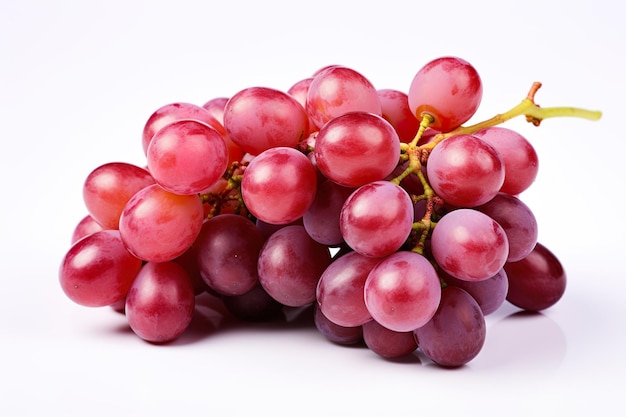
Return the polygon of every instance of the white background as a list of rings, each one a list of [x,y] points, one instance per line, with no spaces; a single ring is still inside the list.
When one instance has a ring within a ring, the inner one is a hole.
[[[329,1],[293,2],[283,1],[22,1],[0,5],[0,168],[1,172],[0,329],[0,416],[201,415],[440,415],[515,416],[624,415],[626,326],[623,199],[625,63],[623,9],[619,2],[604,0],[533,1]],[[161,105],[179,100],[201,104],[213,97],[231,95],[244,87],[262,85],[285,90],[326,64],[344,64],[362,72],[378,88],[407,89],[416,71],[428,61],[442,55],[457,55],[471,62],[483,76],[484,96],[476,121],[506,110],[521,101],[533,81],[544,83],[536,98],[542,106],[568,105],[603,110],[603,120],[550,119],[537,129],[518,118],[506,125],[521,132],[534,144],[540,156],[540,173],[534,185],[521,197],[533,210],[539,222],[540,240],[561,258],[568,275],[568,287],[562,301],[539,316],[509,317],[519,311],[508,304],[488,319],[487,343],[477,358],[461,369],[443,371],[420,356],[400,363],[382,360],[366,349],[335,346],[310,327],[295,323],[289,327],[237,325],[206,307],[189,332],[173,345],[155,346],[142,341],[129,331],[122,316],[107,308],[94,310],[73,304],[59,289],[57,271],[75,225],[85,213],[80,189],[87,174],[100,164],[119,160],[144,165],[140,134],[147,117]]]

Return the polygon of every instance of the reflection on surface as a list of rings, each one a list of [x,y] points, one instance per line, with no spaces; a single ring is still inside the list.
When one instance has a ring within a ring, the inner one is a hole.
[[[518,311],[488,325],[485,344],[481,352],[469,365],[476,370],[485,370],[527,372],[540,371],[544,372],[558,369],[563,361],[567,348],[566,336],[558,324],[547,315],[540,313]]]

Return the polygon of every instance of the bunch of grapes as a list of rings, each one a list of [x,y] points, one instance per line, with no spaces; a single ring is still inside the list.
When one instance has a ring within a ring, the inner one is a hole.
[[[339,344],[363,344],[382,357],[400,357],[418,350],[438,365],[452,367],[466,364],[480,352],[486,337],[485,318],[507,301],[524,310],[540,311],[553,305],[563,296],[567,278],[559,259],[537,240],[538,232],[535,215],[518,196],[532,184],[538,171],[538,156],[528,139],[500,124],[519,115],[537,125],[547,117],[570,116],[597,119],[601,113],[569,108],[542,108],[534,103],[538,82],[519,105],[482,123],[462,126],[474,115],[482,99],[483,86],[476,68],[458,57],[442,57],[429,62],[417,72],[407,92],[375,88],[367,78],[352,68],[330,64],[283,91],[265,87],[248,87],[228,98],[218,97],[200,105],[181,102],[164,105],[148,117],[142,137],[146,166],[114,161],[93,169],[84,182],[83,195],[88,214],[77,224],[59,272],[61,288],[72,301],[90,307],[111,306],[126,315],[130,327],[142,340],[164,344],[177,338],[190,326],[198,296],[207,292],[220,299],[233,316],[250,321],[276,320],[287,308],[310,308],[315,326],[327,339]]]

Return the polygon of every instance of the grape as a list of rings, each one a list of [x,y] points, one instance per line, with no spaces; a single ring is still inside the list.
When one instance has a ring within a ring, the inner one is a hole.
[[[225,106],[229,99],[228,97],[217,97],[210,99],[201,106],[208,111],[211,115],[213,117],[223,126],[224,122],[224,118],[223,120]]]
[[[223,214],[210,219],[204,223],[200,232],[194,243],[194,248],[201,276],[208,286],[218,293],[225,295],[241,295],[249,291],[259,283],[258,279],[257,264],[260,250],[265,240],[261,232],[252,221],[243,216],[232,214]]]
[[[474,207],[485,203],[492,199],[499,191],[503,183],[505,174],[504,166],[496,149],[487,142],[472,135],[463,134],[448,138],[435,147],[428,158],[427,167],[427,176],[434,191],[449,204],[459,207]]]
[[[307,113],[297,100],[288,94],[278,90],[264,87],[251,87],[240,91],[231,97],[224,108],[224,126],[229,136],[241,149],[253,155],[257,155],[268,149],[276,147],[293,147],[308,134],[309,130]]]
[[[320,131],[316,138],[314,152],[316,164],[321,173],[329,179],[343,186],[354,188],[375,181],[382,180],[392,172],[398,163],[400,146],[400,142],[397,134],[392,125],[381,117],[370,113],[360,112],[352,112],[334,118],[327,123]]]
[[[504,266],[509,252],[509,247],[506,233],[497,222],[485,214],[473,209],[457,209],[446,214],[439,220],[431,235],[431,251],[438,265],[447,273],[457,278],[470,281],[480,281],[493,276]]]
[[[491,200],[485,204],[475,208],[479,211],[486,214],[497,222],[502,227],[506,234],[509,245],[509,254],[506,261],[512,262],[520,260],[527,256],[534,247],[537,241],[538,233],[538,227],[536,219],[530,208],[517,197],[504,193],[500,193]]]
[[[340,227],[340,214],[344,203],[354,189],[341,186],[329,180],[326,180],[318,184],[315,197],[311,205],[307,211],[303,216],[303,224],[309,235],[318,242],[330,246],[336,246],[344,242]]]
[[[363,342],[363,330],[361,326],[349,327],[339,325],[328,319],[318,307],[314,304],[314,323],[318,331],[328,339],[333,342],[340,345],[354,345]]]
[[[376,89],[366,77],[351,68],[335,65],[331,65],[318,71],[309,85],[305,109],[309,116],[314,122],[318,128],[322,128],[330,120],[347,113],[356,111],[370,113],[380,116],[382,112],[380,100]]]
[[[364,301],[364,290],[365,282],[370,272],[380,259],[367,257],[356,252],[350,252],[340,257],[331,263],[322,274],[317,286],[316,299],[321,310],[326,317],[336,324],[347,327],[359,326],[372,319]]]
[[[379,89],[377,92],[381,103],[382,117],[390,122],[398,134],[400,141],[404,143],[410,143],[414,138],[419,128],[419,121],[414,115],[409,107],[407,94],[398,90],[390,89]]]
[[[409,88],[408,94],[409,106],[413,114],[421,121],[425,113],[435,118],[429,127],[442,132],[448,132],[458,127],[470,119],[476,111],[482,99],[482,82],[478,73],[474,67],[465,60],[455,57],[442,57],[431,61],[421,68],[414,77]]]
[[[340,228],[345,241],[352,249],[366,256],[375,257],[384,257],[398,250],[405,243],[412,229],[414,208],[412,201],[406,191],[399,186],[387,181],[376,181],[360,187],[352,193],[344,203],[340,216]]]
[[[148,119],[144,126],[142,137],[143,152],[147,154],[149,145],[154,135],[164,126],[172,122],[185,119],[191,119],[203,122],[216,129],[220,134],[225,133],[223,126],[212,114],[202,107],[194,104],[183,102],[175,102],[163,106],[156,110]]]
[[[505,178],[500,191],[513,195],[519,194],[529,188],[536,178],[538,171],[538,156],[534,148],[528,140],[518,133],[510,129],[498,126],[494,126],[477,132],[473,135],[477,136],[491,144],[498,151],[505,168]]]
[[[276,224],[284,224],[292,222],[302,217],[311,205],[315,197],[317,180],[315,168],[306,156],[294,148],[276,147],[265,151],[251,161],[244,172],[241,187],[242,196],[248,210],[256,217],[264,222]]]
[[[313,81],[313,77],[309,77],[301,80],[292,85],[287,91],[287,93],[296,99],[300,103],[302,107],[306,109],[306,104],[308,93],[309,87],[312,81]],[[309,128],[308,133],[309,135],[314,132],[318,131],[319,129],[313,120],[307,113],[308,123]]]
[[[475,358],[482,348],[486,338],[486,324],[484,316],[477,302],[465,291],[457,287],[451,286],[443,289],[441,296],[441,302],[436,312],[430,321],[423,326],[415,330],[415,336],[420,350],[429,358],[439,365],[446,367],[460,367]]]
[[[93,170],[87,177],[83,185],[83,200],[91,217],[105,229],[119,229],[119,219],[125,205],[135,193],[156,182],[150,173],[145,169],[132,164],[121,162],[111,162],[100,166]]]
[[[126,248],[118,230],[102,230],[88,235],[74,243],[63,258],[59,271],[59,278],[61,287],[66,295],[77,304],[90,307],[100,307],[110,305],[124,299],[142,264],[141,260],[132,255]]]
[[[485,280],[479,281],[468,281],[459,279],[451,276],[443,271],[439,271],[440,276],[447,285],[458,287],[466,291],[476,300],[485,316],[493,313],[503,304],[506,299],[508,288],[508,278],[504,268],[493,276]]]
[[[238,295],[224,295],[221,297],[227,310],[236,317],[241,320],[249,322],[263,322],[273,320],[283,316],[282,311],[283,305],[270,296],[259,283],[246,293]]]
[[[386,328],[399,332],[411,331],[424,325],[434,315],[440,300],[441,292],[440,281],[432,264],[423,256],[415,252],[401,251],[392,254],[383,259],[371,270],[365,283],[364,294],[366,306],[373,319]]]
[[[75,227],[71,237],[71,244],[92,233],[99,231],[104,230],[102,226],[97,222],[94,219],[91,215],[86,215],[81,219]]]
[[[193,287],[185,269],[177,263],[171,261],[158,263],[148,262],[142,267],[132,285],[126,298],[125,311],[128,322],[133,332],[146,341],[157,343],[166,343],[178,338],[187,328],[192,319],[195,305],[195,296]]]
[[[559,259],[546,247],[538,242],[531,253],[521,260],[516,262],[507,262],[504,266],[509,282],[509,289],[506,299],[512,304],[525,310],[534,311],[539,311],[547,309],[557,303],[563,295],[566,287],[566,273]]]
[[[417,349],[417,344],[413,331],[399,332],[391,330],[381,325],[374,320],[370,321],[362,325],[363,339],[367,347],[375,353],[386,358],[399,358],[410,354]]]
[[[171,193],[163,189],[158,184],[154,184],[145,188],[134,195],[123,210],[120,220],[120,232],[122,239],[130,252],[144,261],[161,262],[172,260],[181,255],[191,246],[201,230],[204,214],[200,198],[196,195],[179,195]]]
[[[224,139],[215,129],[204,123],[194,120],[179,120],[166,125],[154,135],[148,148],[147,155],[148,168],[158,184],[165,189],[175,194],[190,195],[199,193],[204,191],[214,184],[224,173],[228,164],[228,151]]]
[[[258,267],[259,281],[268,294],[283,305],[294,307],[300,307],[312,303],[316,298],[316,290],[318,282],[322,274],[331,261],[330,251],[327,247],[312,240],[302,225],[294,225],[284,227],[273,233],[264,244],[259,255]]]

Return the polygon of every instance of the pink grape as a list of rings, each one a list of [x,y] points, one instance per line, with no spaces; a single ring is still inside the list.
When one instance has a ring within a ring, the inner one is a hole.
[[[458,127],[470,119],[476,111],[482,99],[482,82],[478,73],[474,67],[465,60],[455,57],[442,57],[431,61],[422,67],[413,78],[408,93],[409,106],[413,114],[421,121],[425,113],[435,118],[429,127],[442,132],[448,132]]]
[[[191,119],[203,122],[214,128],[221,133],[225,133],[223,126],[209,111],[202,107],[191,103],[181,102],[176,102],[164,105],[156,110],[148,119],[145,124],[142,135],[142,142],[143,150],[146,155],[150,143],[153,137],[161,128],[170,123],[178,120]]]
[[[536,219],[529,207],[517,197],[504,193],[499,193],[491,200],[475,209],[486,214],[497,222],[502,227],[506,234],[509,245],[509,254],[507,258],[508,263],[520,260],[527,256],[534,247],[537,241],[538,235],[538,227]]]
[[[229,136],[241,149],[255,156],[268,149],[278,147],[295,147],[299,141],[308,135],[309,130],[307,113],[299,102],[287,93],[274,89],[263,87],[251,87],[240,91],[231,97],[224,108],[224,126]]]
[[[283,305],[294,307],[304,306],[315,301],[317,284],[322,274],[331,261],[330,251],[326,246],[318,243],[309,237],[302,225],[293,225],[284,227],[273,233],[264,244],[259,255],[258,267],[259,281],[268,294]]]
[[[347,113],[357,111],[371,113],[379,116],[383,113],[377,91],[373,85],[365,76],[351,68],[336,65],[332,65],[318,71],[309,85],[305,110],[318,128],[322,128],[330,120]]]
[[[392,125],[381,117],[370,113],[360,112],[352,112],[337,117],[328,122],[320,131],[316,138],[314,152],[315,160],[318,168],[325,177],[341,185],[354,188],[375,181],[381,180],[388,176],[399,163],[400,142],[397,134]]]
[[[340,227],[340,214],[344,203],[354,189],[341,186],[329,180],[325,180],[318,184],[315,197],[311,205],[307,211],[303,216],[303,224],[309,235],[318,242],[330,246],[336,246],[344,242]]]
[[[423,256],[415,252],[407,251],[400,251],[392,254],[383,259],[371,270],[365,283],[364,294],[366,306],[373,319],[383,326],[393,331],[402,332],[412,331],[426,324],[435,313],[440,301],[441,289],[439,278],[432,264]]]
[[[345,241],[352,249],[366,256],[380,258],[391,254],[401,248],[409,236],[412,229],[414,209],[412,201],[406,191],[399,186],[387,181],[376,181],[360,187],[349,196],[343,206],[340,216],[340,228]]]
[[[409,106],[408,99],[408,95],[404,92],[392,89],[380,89],[377,91],[381,103],[382,117],[391,123],[398,134],[400,141],[404,143],[410,143],[414,138],[419,128],[419,121],[412,112]]]
[[[195,295],[193,287],[185,269],[177,263],[172,261],[159,263],[149,262],[142,267],[132,285],[126,298],[125,313],[129,324],[134,333],[146,341],[157,343],[164,343],[172,341],[180,336],[188,327],[192,319],[195,305]]]
[[[118,230],[103,230],[88,235],[74,243],[63,258],[59,271],[59,278],[61,287],[68,298],[80,305],[91,307],[100,307],[113,304],[123,299],[127,294],[131,285],[142,265],[142,261],[131,254],[126,248]]]
[[[97,222],[94,219],[91,215],[85,215],[76,225],[73,231],[71,238],[71,244],[73,244],[77,241],[86,236],[92,233],[99,231],[104,230],[102,226]]]
[[[119,219],[125,205],[135,193],[156,182],[150,173],[145,169],[132,164],[121,162],[110,162],[95,168],[87,177],[83,185],[83,200],[91,217],[105,229],[119,229]]]
[[[249,291],[259,283],[257,268],[259,253],[265,240],[261,232],[252,221],[243,216],[234,214],[222,214],[205,221],[199,234],[194,243],[194,247],[201,276],[207,285],[219,294],[228,295],[241,295]]]
[[[431,320],[423,326],[415,330],[416,340],[421,351],[436,364],[446,367],[459,367],[473,360],[482,349],[486,338],[486,324],[484,316],[477,302],[463,289],[449,285],[442,291],[440,304]]]
[[[333,322],[326,317],[318,306],[314,304],[314,323],[318,331],[330,341],[339,345],[354,345],[363,342],[363,333],[362,326],[347,327],[339,325]]]
[[[225,171],[228,164],[228,151],[224,139],[215,129],[204,123],[194,120],[181,120],[170,123],[159,130],[152,139],[147,152],[148,168],[158,184],[165,189],[176,194],[188,195],[197,194],[204,191],[221,178]]]
[[[459,207],[474,207],[485,203],[492,199],[499,191],[503,183],[505,175],[504,166],[496,149],[485,141],[475,136],[463,134],[451,137],[438,144],[431,152],[427,162],[427,176],[434,191],[449,204]]]
[[[507,262],[504,267],[509,281],[509,288],[506,299],[512,304],[525,310],[534,311],[541,311],[553,306],[561,299],[565,291],[567,282],[566,273],[559,259],[543,244],[537,243],[534,249],[522,260],[515,262]]]
[[[223,126],[224,122],[223,118],[225,106],[229,99],[228,97],[215,97],[205,102],[202,106],[205,109]]]
[[[508,278],[504,268],[493,276],[485,280],[479,281],[468,281],[459,279],[451,276],[443,271],[439,272],[441,278],[445,281],[447,285],[458,287],[466,291],[476,300],[485,316],[493,313],[505,303],[508,290]]]
[[[477,132],[473,135],[477,136],[491,144],[498,152],[504,164],[505,178],[500,191],[513,195],[519,194],[529,188],[536,178],[538,171],[538,156],[532,144],[524,137],[520,134],[510,129],[499,126],[494,126]]]
[[[154,184],[143,189],[133,196],[124,209],[120,219],[120,231],[122,239],[130,252],[144,261],[161,262],[172,260],[181,255],[190,248],[200,232],[204,216],[204,212],[200,198],[196,195],[179,195],[171,193]]]
[[[480,281],[493,276],[503,267],[507,259],[509,251],[508,239],[504,230],[497,222],[485,214],[473,209],[456,209],[444,215],[437,223],[431,235],[431,252],[438,265],[447,273],[457,278],[470,281]]]
[[[306,104],[308,93],[309,87],[312,81],[313,81],[313,77],[309,77],[301,80],[292,85],[287,91],[287,93],[296,99],[301,105],[306,110]],[[308,123],[309,127],[307,136],[314,132],[318,131],[319,129],[313,120],[307,113]]]
[[[350,252],[340,257],[331,263],[322,274],[317,286],[316,296],[317,302],[321,310],[328,319],[339,325],[347,327],[359,326],[372,319],[364,301],[364,290],[365,282],[370,272],[380,259],[367,257],[356,252]]]
[[[375,353],[386,358],[398,358],[409,355],[417,349],[417,344],[413,331],[399,332],[391,330],[383,326],[374,320],[370,321],[362,325],[363,339],[367,347]]]
[[[311,205],[315,197],[317,182],[315,169],[310,160],[303,154],[294,148],[282,147],[277,147],[265,151],[251,161],[244,172],[241,184],[241,193],[247,208],[254,216],[265,222],[275,224],[284,224],[292,222],[302,217]]]

